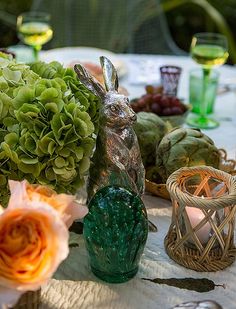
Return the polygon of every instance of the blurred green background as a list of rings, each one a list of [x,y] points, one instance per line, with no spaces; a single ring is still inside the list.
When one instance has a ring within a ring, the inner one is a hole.
[[[180,49],[188,52],[193,33],[206,31],[211,32],[219,32],[225,34],[228,38],[230,50],[230,57],[227,63],[236,64],[236,25],[235,21],[236,17],[236,0],[162,0],[161,3],[167,22],[169,29],[174,41]],[[19,43],[15,30],[16,16],[25,11],[30,10],[33,0],[0,0],[0,47],[5,47]],[[154,4],[155,0],[146,0],[145,2],[149,4],[145,6],[146,15],[148,19],[158,18],[159,13],[153,10],[152,4]],[[126,52],[131,50],[127,47],[128,37],[126,42],[124,42],[124,45],[118,49],[113,48],[114,51],[121,52]],[[79,1],[87,1],[88,5],[95,7],[98,0],[76,0]],[[140,3],[144,4],[144,0],[127,0],[127,3],[134,2],[138,5]],[[105,0],[110,4],[116,0]],[[60,12],[57,12],[59,19],[60,17]],[[48,0],[49,4],[54,0]],[[114,5],[114,10],[118,10],[117,9]],[[122,21],[119,27],[121,27]],[[158,41],[158,37],[155,39]],[[150,12],[147,11],[149,8]]]

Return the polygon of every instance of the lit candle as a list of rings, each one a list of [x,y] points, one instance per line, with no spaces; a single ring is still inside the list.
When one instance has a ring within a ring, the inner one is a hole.
[[[199,224],[205,217],[205,216],[201,209],[194,207],[190,207],[186,206],[185,208],[191,225],[192,227],[193,228]],[[201,228],[196,231],[195,232],[201,243],[204,244],[207,242],[208,242],[210,236],[211,226],[209,222],[206,222]],[[212,218],[214,218],[214,214],[213,213]]]

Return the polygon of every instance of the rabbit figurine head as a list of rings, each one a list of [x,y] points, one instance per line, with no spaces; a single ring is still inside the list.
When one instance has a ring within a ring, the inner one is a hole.
[[[144,171],[138,143],[136,135],[131,125],[136,121],[136,115],[130,106],[128,98],[123,95],[118,93],[118,79],[116,70],[110,60],[105,57],[100,57],[101,67],[102,65],[105,88],[91,76],[89,72],[80,64],[75,65],[74,69],[77,74],[79,79],[82,83],[87,88],[101,99],[99,130],[96,144],[96,148],[92,159],[93,163],[90,169],[90,173],[88,187],[88,200],[93,196],[99,188],[109,185],[116,185],[128,188],[140,194],[143,194],[144,182]]]
[[[109,91],[106,95],[105,98],[105,104],[102,105],[101,116],[101,121],[110,127],[115,127],[119,126],[121,128],[123,127],[132,125],[136,120],[136,115],[134,111],[130,108],[129,104],[129,100],[123,95],[118,93],[117,88],[115,93]]]
[[[88,89],[99,97],[103,103],[101,107],[101,111],[100,116],[101,123],[105,124],[110,127],[115,127],[119,126],[120,128],[132,125],[136,120],[136,115],[134,111],[130,108],[129,101],[127,97],[123,95],[118,93],[118,78],[116,70],[110,60],[102,56],[100,60],[103,71],[104,81],[105,85],[105,89],[93,78],[83,66],[79,65],[75,65],[74,69],[78,76],[80,80]]]

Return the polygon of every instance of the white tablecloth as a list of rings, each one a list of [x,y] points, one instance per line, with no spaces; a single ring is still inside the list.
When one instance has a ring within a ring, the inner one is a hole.
[[[170,202],[150,196],[145,196],[145,202],[149,217],[158,227],[158,233],[149,233],[148,240],[141,261],[138,274],[135,278],[126,283],[118,284],[110,284],[99,280],[90,271],[87,253],[84,244],[83,237],[79,236],[79,248],[72,248],[69,258],[60,268],[56,275],[57,280],[51,280],[49,284],[43,289],[42,302],[42,308],[47,309],[57,308],[64,309],[99,309],[141,309],[145,308],[156,309],[168,309],[177,304],[185,301],[210,299],[218,302],[222,305],[224,309],[236,309],[236,263],[224,270],[213,273],[199,273],[185,268],[177,264],[168,257],[164,249],[163,241],[168,229],[170,223],[171,211]],[[212,280],[217,284],[225,284],[227,288],[217,287],[212,291],[205,293],[201,293],[152,283],[141,279],[142,277],[149,278],[184,278],[188,277],[201,278],[207,278]]]
[[[169,201],[147,195],[145,201],[149,217],[158,227],[158,233],[149,233],[148,239],[137,276],[129,282],[121,284],[108,284],[97,279],[90,271],[88,259],[82,236],[79,236],[79,248],[72,248],[67,261],[61,266],[53,280],[43,288],[41,308],[80,309],[92,308],[113,309],[137,309],[141,308],[166,309],[184,301],[209,299],[217,301],[226,309],[236,309],[236,263],[224,270],[213,273],[199,273],[185,268],[177,264],[169,258],[165,252],[163,242],[171,220],[171,205]],[[229,152],[231,157],[235,158],[236,150],[236,97],[233,92],[217,97],[216,108],[216,116],[220,118],[221,126],[216,129],[205,131],[215,142],[218,147],[223,147]],[[121,82],[129,91],[131,97],[136,97],[144,93],[144,86],[131,85],[132,67],[136,62],[132,59],[138,60],[142,59],[153,60],[160,64],[174,64],[182,67],[183,71],[180,83],[179,96],[188,99],[187,82],[188,72],[194,65],[190,58],[174,57],[120,55],[122,59],[126,62],[131,74],[124,77]],[[201,278],[205,277],[212,280],[217,284],[226,284],[226,289],[217,286],[213,291],[202,293],[152,283],[141,279],[142,277],[151,278],[183,278],[188,277]],[[222,82],[228,78],[236,78],[236,70],[233,66],[220,68]]]

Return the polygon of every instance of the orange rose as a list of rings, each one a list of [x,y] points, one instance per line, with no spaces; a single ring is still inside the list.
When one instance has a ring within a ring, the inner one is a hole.
[[[31,185],[25,180],[21,182],[9,180],[9,184],[11,195],[8,207],[16,207],[22,199],[27,199],[33,201],[40,201],[48,203],[52,207],[59,212],[68,228],[72,224],[75,219],[83,218],[87,214],[88,210],[85,206],[78,204],[75,199],[75,196],[64,194],[58,194],[53,190],[47,187],[39,185]]]
[[[56,270],[59,265],[67,256],[69,252],[68,245],[68,241],[69,235],[68,230],[57,211],[45,202],[41,201],[34,201],[21,199],[21,203],[17,202],[17,206],[8,208],[0,214],[0,287],[0,307],[4,304],[9,304],[14,305],[21,293],[30,290],[37,290],[40,286],[48,281]]]

